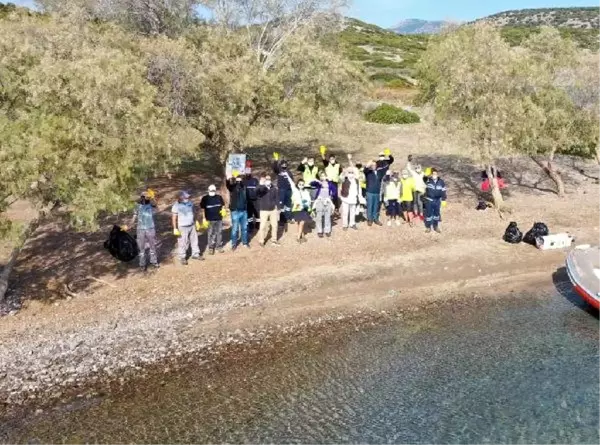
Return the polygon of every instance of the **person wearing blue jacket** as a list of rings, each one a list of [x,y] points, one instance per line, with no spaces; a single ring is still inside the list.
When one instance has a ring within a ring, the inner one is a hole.
[[[377,162],[371,161],[368,163],[364,170],[366,185],[367,217],[367,223],[369,227],[374,223],[380,226],[383,224],[379,221],[380,208],[381,206],[381,191],[382,181],[394,160],[392,155],[385,156],[382,152]]]
[[[432,228],[438,233],[440,233],[439,224],[441,220],[440,211],[441,207],[445,204],[447,197],[447,189],[444,180],[439,177],[437,169],[433,168],[429,177],[426,182],[425,201],[425,214],[426,212],[425,222],[426,232],[430,233]]]

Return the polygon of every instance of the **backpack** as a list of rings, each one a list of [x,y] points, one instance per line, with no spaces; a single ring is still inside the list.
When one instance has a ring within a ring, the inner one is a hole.
[[[539,222],[535,222],[532,228],[527,232],[523,238],[523,242],[536,246],[536,238],[546,236],[550,233],[549,232],[548,228],[545,223]]]
[[[522,242],[523,237],[522,233],[518,227],[516,222],[510,222],[504,233],[503,240],[508,243],[515,244]]]
[[[114,225],[109,235],[109,239],[104,242],[104,248],[106,248],[112,256],[121,261],[128,262],[136,258],[139,253],[139,251],[136,240],[128,233],[124,231],[123,232],[119,226]]]

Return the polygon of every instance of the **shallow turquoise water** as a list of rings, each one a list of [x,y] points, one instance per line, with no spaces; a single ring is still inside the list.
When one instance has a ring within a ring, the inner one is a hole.
[[[134,388],[32,418],[12,427],[2,439],[10,441],[73,442],[162,442],[389,443],[599,443],[599,400],[598,317],[573,304],[570,299],[555,292],[545,295],[510,297],[486,303],[448,304],[383,324],[296,345],[273,355],[256,354],[256,359],[218,368],[216,375],[207,376],[201,367],[140,383]]]

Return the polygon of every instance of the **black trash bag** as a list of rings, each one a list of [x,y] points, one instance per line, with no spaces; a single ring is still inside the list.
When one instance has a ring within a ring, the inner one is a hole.
[[[479,200],[477,205],[476,210],[486,210],[488,207],[487,203],[483,200]]]
[[[549,232],[547,225],[541,222],[535,222],[532,228],[527,232],[523,238],[523,242],[536,246],[536,238],[546,236],[550,233]]]
[[[114,225],[110,233],[108,240],[104,242],[104,247],[109,251],[112,256],[121,261],[128,262],[132,260],[138,256],[139,252],[136,240],[128,233],[124,231],[123,232],[119,226]]]
[[[517,226],[517,222],[510,222],[504,233],[503,240],[507,242],[512,244],[516,244],[521,242],[523,238],[523,234]]]

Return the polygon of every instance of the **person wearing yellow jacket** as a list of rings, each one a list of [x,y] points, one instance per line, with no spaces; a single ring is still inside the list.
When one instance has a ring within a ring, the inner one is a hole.
[[[337,161],[335,155],[331,154],[326,158],[326,147],[321,145],[320,151],[324,168],[325,173],[329,182],[332,196],[334,196],[334,203],[336,210],[339,209],[338,188],[342,171],[342,167]]]
[[[386,208],[386,214],[388,218],[387,223],[388,227],[392,225],[392,221],[396,221],[396,225],[401,225],[398,218],[400,214],[400,206],[399,202],[401,194],[401,185],[396,174],[393,174],[388,170],[384,179],[384,188],[383,192],[384,204]]]
[[[401,174],[402,175],[401,182],[401,190],[402,188],[400,203],[401,210],[404,218],[412,228],[413,224],[411,218],[411,213],[413,210],[413,203],[415,188],[415,182],[413,177],[412,177],[407,169],[404,169]]]

